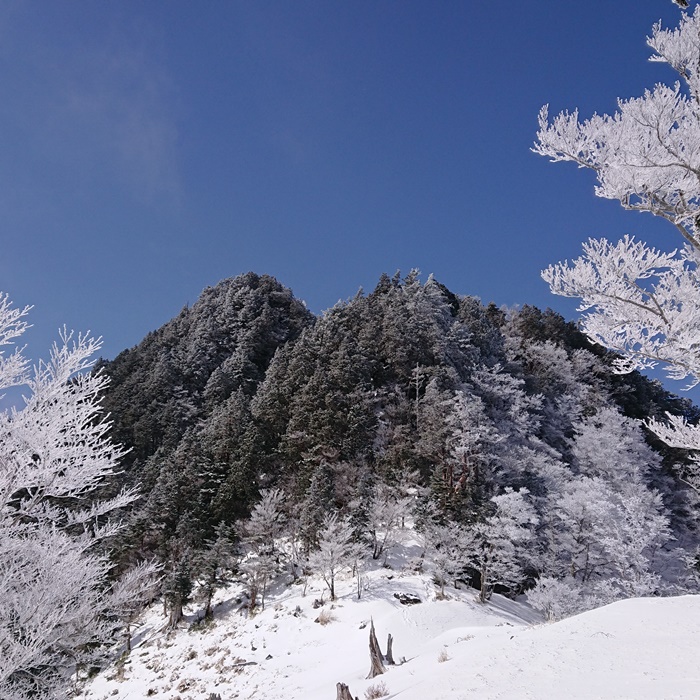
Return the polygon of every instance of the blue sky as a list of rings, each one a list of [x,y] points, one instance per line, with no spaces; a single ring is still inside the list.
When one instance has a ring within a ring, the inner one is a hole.
[[[574,304],[550,295],[538,272],[549,263],[576,256],[586,237],[633,234],[670,249],[678,243],[670,226],[594,197],[592,176],[567,164],[551,164],[530,152],[540,105],[550,103],[552,112],[579,106],[583,115],[614,110],[616,98],[637,95],[657,81],[673,81],[671,70],[649,62],[645,38],[656,20],[675,26],[681,11],[668,0],[627,0],[575,3],[541,0],[517,3],[354,0],[347,2],[185,1],[43,2],[8,0],[0,5],[0,219],[1,223],[0,285],[18,305],[34,304],[28,353],[40,357],[62,324],[104,336],[104,355],[110,358],[171,318],[206,286],[248,270],[274,275],[317,313],[354,294],[360,286],[370,292],[381,273],[418,267],[455,291],[508,305],[531,303],[575,317]]]

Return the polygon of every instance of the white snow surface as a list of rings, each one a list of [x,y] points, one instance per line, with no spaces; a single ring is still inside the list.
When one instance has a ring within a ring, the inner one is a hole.
[[[268,594],[265,609],[252,615],[239,603],[240,589],[234,586],[219,593],[213,624],[191,625],[198,611],[195,607],[180,630],[166,634],[160,606],[148,610],[134,638],[134,648],[120,672],[114,666],[93,679],[77,697],[91,700],[157,698],[173,700],[207,700],[210,693],[219,693],[222,700],[243,699],[334,700],[337,681],[347,684],[353,696],[364,700],[367,688],[383,681],[390,697],[402,700],[525,700],[598,699],[665,700],[700,697],[700,671],[697,661],[700,644],[700,596],[626,600],[555,623],[546,623],[524,602],[515,602],[496,595],[486,606],[477,602],[475,590],[446,588],[448,599],[439,601],[430,576],[401,568],[401,558],[395,557],[392,569],[378,567],[367,574],[367,588],[359,601],[350,576],[340,582],[338,600],[316,609],[312,606],[324,590],[320,581],[311,578],[305,597],[302,584],[279,583]],[[373,680],[365,679],[370,667],[368,647],[369,620],[373,619],[380,645],[385,652],[388,633],[394,637],[393,654],[397,664]],[[394,593],[416,594],[423,602],[407,607],[394,598]],[[315,621],[323,610],[335,619],[324,625]]]

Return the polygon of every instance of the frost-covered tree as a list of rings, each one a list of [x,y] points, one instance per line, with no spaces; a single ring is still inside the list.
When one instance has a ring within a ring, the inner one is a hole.
[[[372,559],[377,560],[384,554],[385,558],[389,551],[399,543],[402,525],[405,517],[411,514],[412,508],[412,499],[408,497],[403,497],[384,483],[378,483],[374,488],[367,510],[367,533],[372,549]]]
[[[426,549],[430,552],[429,567],[435,581],[440,587],[440,597],[443,598],[445,594],[445,585],[451,578],[457,587],[457,580],[471,562],[468,555],[468,550],[472,543],[471,539],[466,536],[462,524],[454,521],[439,523],[434,520],[429,520],[426,524],[424,530]]]
[[[318,541],[318,548],[310,553],[310,562],[311,568],[319,573],[327,585],[331,596],[331,600],[336,600],[335,584],[338,573],[353,564],[357,558],[356,551],[359,545],[353,541],[353,531],[352,526],[347,518],[340,518],[335,512],[324,517]]]
[[[31,373],[20,349],[7,353],[8,348],[25,331],[27,309],[14,308],[6,295],[0,295],[0,391],[19,384],[27,387],[23,406],[0,412],[0,697],[14,700],[63,697],[69,678],[82,666],[97,661],[107,645],[130,618],[134,609],[124,601],[146,592],[155,567],[144,565],[119,583],[108,583],[110,562],[98,545],[118,531],[120,525],[108,518],[112,512],[136,499],[134,491],[123,491],[110,500],[95,499],[96,491],[116,472],[123,451],[108,440],[109,423],[100,411],[100,398],[107,381],[102,374],[88,372],[101,341],[85,336],[74,337],[64,330],[46,362],[40,362]]]
[[[543,529],[548,548],[542,560],[545,576],[554,576],[570,587],[579,587],[581,609],[594,606],[597,602],[608,602],[615,598],[653,593],[659,586],[658,578],[652,573],[654,556],[671,538],[670,526],[660,494],[648,487],[648,472],[658,467],[659,459],[646,443],[639,426],[610,407],[604,407],[597,413],[574,423],[575,435],[571,441],[574,475],[552,483],[547,498]],[[557,589],[549,585],[547,596]]]
[[[241,570],[247,583],[252,608],[256,605],[259,596],[263,610],[268,583],[275,574],[279,558],[276,551],[276,541],[282,533],[286,520],[282,507],[285,496],[281,489],[262,489],[261,499],[254,507],[250,518],[242,524],[241,530],[244,542],[252,549],[241,565]]]
[[[510,588],[520,583],[525,562],[527,561],[525,546],[533,540],[533,528],[539,522],[535,511],[528,499],[528,491],[524,488],[518,491],[506,488],[504,493],[491,499],[495,509],[494,514],[469,529],[466,534],[468,545],[468,561],[480,572],[481,582],[479,600],[484,603],[490,598],[495,585],[500,584]]]
[[[112,597],[110,614],[121,624],[122,634],[127,652],[131,652],[132,636],[132,630],[137,624],[137,618],[143,610],[145,603],[153,599],[157,594],[160,583],[159,578],[153,575],[156,571],[160,571],[160,567],[155,567],[153,562],[142,562],[129,570],[116,581],[112,588]]]
[[[282,534],[286,518],[282,508],[286,495],[279,489],[263,489],[261,493],[261,499],[253,508],[250,519],[246,523],[244,527],[247,538],[254,546],[257,552],[264,551],[273,554],[276,548],[276,540]]]
[[[454,519],[464,521],[472,521],[476,518],[485,498],[486,485],[492,479],[493,446],[500,440],[500,436],[488,416],[483,401],[465,386],[455,392],[453,396],[442,402],[443,421],[446,429],[444,456],[433,470],[431,489],[439,509]]]
[[[611,408],[602,408],[596,415],[588,417],[575,424],[576,436],[573,442],[572,453],[587,485],[598,481],[603,490],[597,498],[590,492],[581,496],[590,502],[597,501],[610,511],[606,517],[598,518],[597,528],[604,527],[606,531],[599,530],[595,538],[604,550],[610,579],[618,586],[629,592],[636,587],[649,585],[652,591],[657,585],[647,577],[654,553],[670,539],[671,533],[660,494],[648,487],[648,473],[660,466],[659,457],[645,442],[640,426]]]
[[[538,579],[536,586],[527,594],[528,603],[545,614],[546,620],[555,621],[583,611],[585,604],[582,600],[580,585],[568,579],[559,579],[547,576],[543,576]]]
[[[582,256],[574,261],[553,265],[542,273],[554,293],[582,299],[579,310],[584,311],[583,329],[592,340],[620,353],[619,370],[626,371],[664,365],[671,379],[689,379],[693,385],[700,381],[700,294],[700,96],[700,6],[691,14],[684,13],[677,29],[664,29],[658,22],[647,42],[654,52],[650,60],[667,63],[677,74],[679,80],[671,86],[658,83],[640,97],[618,101],[618,111],[612,115],[596,115],[581,122],[577,111],[561,113],[550,122],[546,106],[540,111],[538,139],[533,150],[555,161],[572,161],[597,173],[596,195],[620,201],[626,209],[650,213],[668,220],[681,235],[685,246],[671,252],[662,252],[628,236],[615,244],[604,239],[588,241]],[[665,428],[654,422],[652,426],[668,444],[700,450],[700,430],[691,430],[680,420]]]
[[[276,570],[276,559],[268,552],[263,551],[261,552],[253,552],[241,562],[239,568],[244,577],[249,597],[249,607],[251,610],[255,608],[259,599],[262,610],[264,610],[265,604],[265,600],[268,584],[275,574]]]

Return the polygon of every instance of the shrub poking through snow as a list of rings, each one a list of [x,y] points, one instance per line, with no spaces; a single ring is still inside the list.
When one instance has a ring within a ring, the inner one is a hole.
[[[389,691],[384,681],[380,681],[372,685],[367,688],[364,695],[366,700],[374,700],[378,698],[384,697],[389,695]]]
[[[315,620],[315,622],[325,626],[337,620],[336,616],[329,610],[322,610],[318,616]]]

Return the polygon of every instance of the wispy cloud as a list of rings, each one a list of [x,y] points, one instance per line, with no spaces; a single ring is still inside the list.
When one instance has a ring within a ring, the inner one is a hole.
[[[178,159],[177,92],[166,65],[157,28],[107,17],[103,26],[94,12],[89,20],[81,24],[79,14],[62,18],[60,26],[47,26],[46,22],[33,23],[25,14],[16,12],[6,20],[15,25],[12,42],[0,51],[5,68],[11,74],[5,78],[5,107],[0,110],[4,125],[11,124],[25,148],[14,148],[17,169],[30,168],[34,171],[43,164],[52,172],[64,170],[67,181],[86,189],[111,184],[123,187],[136,198],[146,201],[164,198],[179,201],[181,188],[180,169]]]

